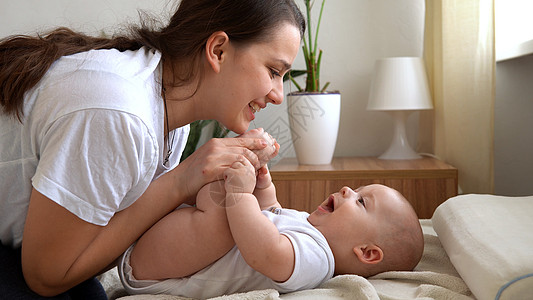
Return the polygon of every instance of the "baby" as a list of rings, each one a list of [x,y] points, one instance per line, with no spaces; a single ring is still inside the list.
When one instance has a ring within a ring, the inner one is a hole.
[[[420,260],[423,249],[423,237],[416,213],[404,197],[396,190],[377,184],[361,187],[355,190],[345,187],[330,196],[311,214],[290,209],[283,209],[277,200],[274,186],[266,165],[256,171],[248,160],[235,162],[226,172],[224,180],[206,185],[198,193],[195,207],[180,208],[165,217],[144,234],[123,256],[118,267],[121,279],[128,293],[147,294],[161,293],[196,298],[206,298],[251,290],[273,288],[283,293],[312,288],[338,274],[355,274],[367,277],[382,272],[392,270],[412,270]],[[273,148],[257,154],[263,160],[276,154],[280,147],[273,139]],[[250,136],[265,134],[261,129],[246,134]]]

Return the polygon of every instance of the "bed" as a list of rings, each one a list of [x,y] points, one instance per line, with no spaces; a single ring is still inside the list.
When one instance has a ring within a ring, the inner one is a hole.
[[[315,289],[295,292],[281,295],[275,290],[261,290],[212,298],[219,300],[248,299],[285,299],[290,300],[313,299],[395,299],[526,299],[533,299],[533,196],[525,197],[510,197],[474,194],[452,197],[438,207],[432,218],[420,220],[424,233],[425,245],[423,257],[413,272],[384,272],[368,279],[353,275],[336,276]],[[181,300],[187,298],[165,295],[142,295],[128,296],[122,287],[116,269],[112,269],[99,277],[110,299],[132,300],[155,299],[166,299]]]

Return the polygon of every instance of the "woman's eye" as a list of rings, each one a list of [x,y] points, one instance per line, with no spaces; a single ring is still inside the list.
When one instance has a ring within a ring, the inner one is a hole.
[[[281,77],[280,73],[274,69],[270,68],[271,76],[274,77]]]
[[[363,198],[361,198],[357,201],[363,205],[363,207],[367,208],[366,207],[365,202]]]

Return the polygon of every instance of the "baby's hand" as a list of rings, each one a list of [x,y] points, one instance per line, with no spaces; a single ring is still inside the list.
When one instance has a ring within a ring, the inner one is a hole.
[[[255,169],[247,159],[243,161],[237,161],[232,164],[224,173],[225,187],[226,193],[251,193],[255,190],[256,180]]]
[[[253,129],[239,136],[239,137],[244,138],[262,138],[266,141],[268,145],[264,148],[260,150],[252,150],[258,156],[261,166],[263,166],[274,157],[278,154],[280,146],[272,136],[266,132],[265,132],[263,128],[256,128],[258,129]]]

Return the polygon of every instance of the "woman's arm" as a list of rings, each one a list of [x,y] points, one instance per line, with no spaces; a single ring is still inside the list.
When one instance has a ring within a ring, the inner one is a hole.
[[[53,296],[65,291],[93,276],[108,266],[119,256],[145,231],[153,224],[178,205],[183,197],[172,187],[171,176],[165,175],[154,181],[137,201],[126,209],[115,214],[107,225],[103,227],[85,222],[35,190],[32,191],[28,213],[25,226],[22,247],[22,266],[25,279],[30,288],[37,293],[44,296]]]
[[[226,202],[226,213],[230,229],[235,242],[241,253],[248,264],[257,271],[276,281],[282,282],[288,280],[292,274],[294,267],[295,254],[291,242],[285,235],[281,235],[276,227],[267,217],[263,215],[256,197],[251,193],[255,184],[253,169],[249,163],[236,162],[225,172]]]
[[[197,192],[205,184],[222,177],[222,173],[234,160],[249,160],[258,164],[258,159],[250,149],[260,149],[266,146],[264,141],[256,139],[217,139],[206,144],[201,151],[190,157],[173,170],[153,181],[139,199],[128,208],[115,214],[106,226],[98,226],[84,221],[35,190],[32,191],[24,232],[22,247],[22,266],[25,279],[29,287],[38,294],[45,296],[52,296],[61,293],[90,278],[106,268],[146,231],[159,220],[184,202],[193,202]]]

